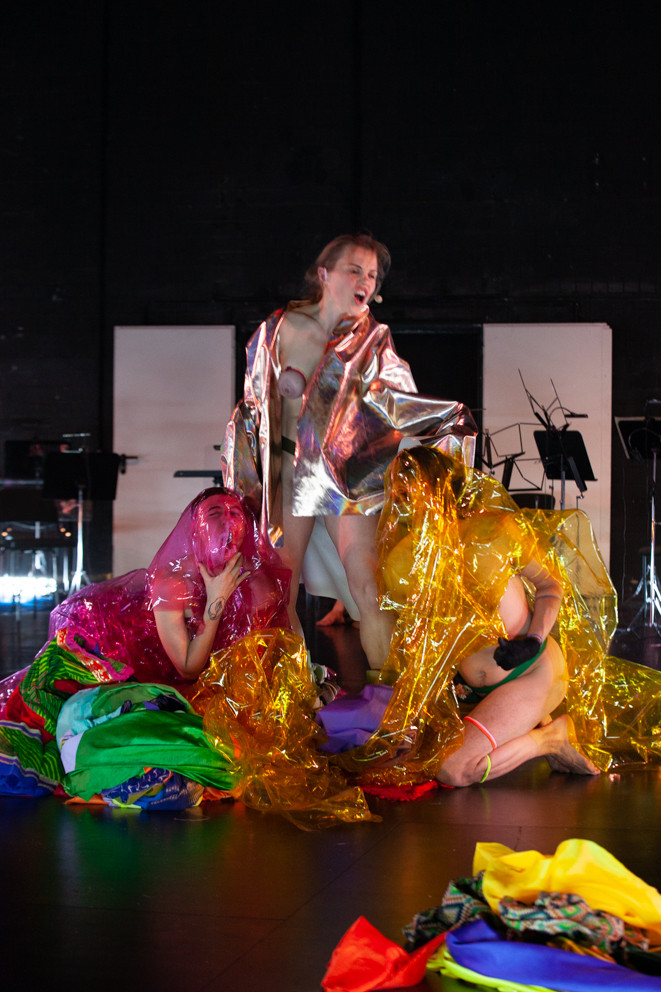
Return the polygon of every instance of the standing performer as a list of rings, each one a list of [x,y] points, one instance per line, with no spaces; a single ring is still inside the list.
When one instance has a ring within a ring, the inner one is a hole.
[[[375,534],[379,513],[384,503],[384,475],[404,436],[416,437],[471,462],[475,426],[468,409],[459,403],[418,396],[408,364],[397,355],[388,326],[375,320],[368,307],[377,296],[391,262],[387,247],[366,235],[342,235],[328,244],[306,274],[307,297],[273,313],[248,341],[244,396],[228,425],[223,454],[224,482],[255,503],[261,514],[260,525],[292,572],[289,614],[293,628],[302,633],[296,610],[296,596],[316,518],[322,519],[341,563],[349,590],[338,587],[334,595],[349,606],[349,592],[359,613],[361,642],[371,668],[380,669],[388,654],[393,619],[377,602]],[[313,593],[315,579],[305,572],[306,586]]]

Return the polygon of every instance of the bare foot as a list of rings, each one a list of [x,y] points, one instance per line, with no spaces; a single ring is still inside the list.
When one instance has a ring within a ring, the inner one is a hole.
[[[336,625],[342,625],[346,624],[344,607],[340,610],[333,607],[326,615],[316,622],[316,626],[324,627]]]
[[[565,714],[558,717],[539,730],[542,745],[546,750],[545,756],[552,770],[568,773],[590,775],[599,775],[600,771],[588,758],[583,755],[570,744],[568,729],[570,725],[569,717]]]

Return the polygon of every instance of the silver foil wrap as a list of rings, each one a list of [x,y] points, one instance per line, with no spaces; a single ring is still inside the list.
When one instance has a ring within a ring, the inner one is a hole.
[[[473,464],[476,426],[468,409],[464,404],[418,394],[408,363],[396,354],[389,327],[376,321],[368,310],[359,317],[341,321],[305,390],[297,430],[294,469],[293,515],[317,517],[350,513],[371,514],[380,512],[384,502],[384,479],[387,468],[399,449],[417,443],[429,444]],[[226,431],[222,459],[224,483],[244,495],[253,505],[260,518],[262,532],[277,546],[282,533],[282,509],[278,484],[282,453],[281,430],[281,398],[276,385],[281,371],[277,333],[287,311],[278,310],[263,323],[249,340],[243,400],[237,405]]]

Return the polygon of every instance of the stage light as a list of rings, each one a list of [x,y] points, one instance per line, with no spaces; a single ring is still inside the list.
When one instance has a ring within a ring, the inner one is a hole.
[[[9,604],[32,605],[41,600],[53,598],[56,591],[56,579],[43,576],[12,576],[5,574],[0,576],[0,604],[5,605]]]

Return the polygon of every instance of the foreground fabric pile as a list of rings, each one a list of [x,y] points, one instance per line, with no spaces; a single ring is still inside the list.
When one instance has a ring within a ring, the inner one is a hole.
[[[516,852],[498,844],[477,844],[471,877],[450,882],[441,905],[418,915],[404,930],[407,940],[405,949],[389,941],[363,918],[358,918],[334,951],[322,984],[326,992],[357,992],[411,986],[421,981],[426,968],[460,979],[503,990],[550,989],[562,992],[582,992],[587,989],[640,990],[661,989],[661,894],[630,872],[608,852],[593,842],[573,839],[561,843],[553,856],[544,856],[535,851]]]

